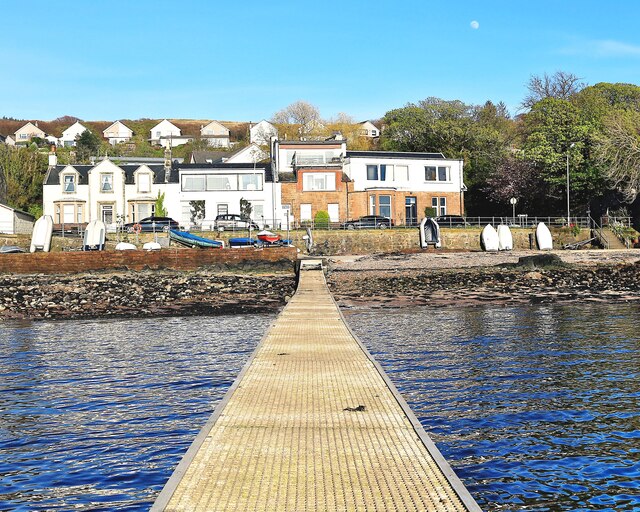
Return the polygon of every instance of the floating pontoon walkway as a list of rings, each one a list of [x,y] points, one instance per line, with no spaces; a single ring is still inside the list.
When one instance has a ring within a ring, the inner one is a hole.
[[[382,370],[347,327],[326,286],[322,270],[302,270],[297,292],[269,330],[221,404],[200,433],[159,496],[152,510],[190,511],[460,511],[480,509],[438,451]]]

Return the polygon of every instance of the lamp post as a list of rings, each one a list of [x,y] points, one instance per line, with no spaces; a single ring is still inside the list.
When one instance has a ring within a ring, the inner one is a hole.
[[[566,183],[567,205],[567,226],[571,225],[570,224],[570,193],[569,170],[569,155],[570,151],[575,145],[575,143],[571,143],[567,151],[566,158]]]

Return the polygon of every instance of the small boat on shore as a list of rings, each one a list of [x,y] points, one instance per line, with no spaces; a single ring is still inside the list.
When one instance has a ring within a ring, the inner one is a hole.
[[[504,224],[500,224],[497,229],[497,233],[499,241],[498,250],[501,251],[507,251],[513,249],[513,237],[510,228]]]
[[[130,250],[137,250],[137,247],[133,244],[126,242],[120,242],[115,246],[115,250],[121,251]]]
[[[157,242],[148,242],[143,245],[142,249],[146,251],[154,251],[159,250],[161,249],[161,245]]]
[[[99,251],[104,250],[106,239],[106,228],[105,223],[99,220],[94,220],[89,222],[85,230],[82,251]]]
[[[49,252],[51,247],[51,243],[53,231],[53,218],[49,215],[43,215],[36,222],[33,230],[30,248],[30,252],[33,253],[37,251]]]
[[[279,234],[274,233],[267,230],[263,230],[257,233],[257,238],[261,241],[266,243],[270,243],[270,244],[278,242],[281,238]]]
[[[25,253],[26,251],[17,246],[6,245],[1,247],[0,248],[0,254],[8,254]]]
[[[499,250],[499,239],[498,234],[491,224],[487,224],[483,230],[481,234],[481,246],[484,251],[491,251],[491,252]]]
[[[245,237],[237,237],[235,238],[230,238],[228,242],[229,243],[229,247],[233,248],[254,247],[261,245],[259,240],[251,238]]]
[[[439,224],[433,218],[425,217],[421,222],[419,227],[420,241],[421,248],[428,248],[429,245],[433,245],[436,249],[441,247],[440,230]]]
[[[537,225],[536,232],[536,241],[539,250],[553,250],[553,239],[550,231],[548,227],[542,222]]]
[[[184,231],[176,230],[169,230],[169,234],[170,240],[187,247],[196,248],[223,248],[224,244],[222,241],[205,238]]]

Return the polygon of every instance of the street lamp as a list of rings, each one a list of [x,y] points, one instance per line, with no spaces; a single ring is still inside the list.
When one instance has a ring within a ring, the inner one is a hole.
[[[576,143],[571,143],[567,151],[566,158],[566,183],[567,205],[567,226],[571,225],[570,224],[570,195],[569,172],[569,155],[570,149],[574,147]]]

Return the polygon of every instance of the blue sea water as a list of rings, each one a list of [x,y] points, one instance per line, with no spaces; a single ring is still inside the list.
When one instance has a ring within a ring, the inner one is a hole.
[[[520,307],[364,309],[346,311],[347,320],[388,373],[426,429],[484,510],[640,510],[640,339],[637,326],[638,306],[524,306]],[[147,510],[182,456],[255,347],[272,315],[20,323],[0,325],[0,510]]]

